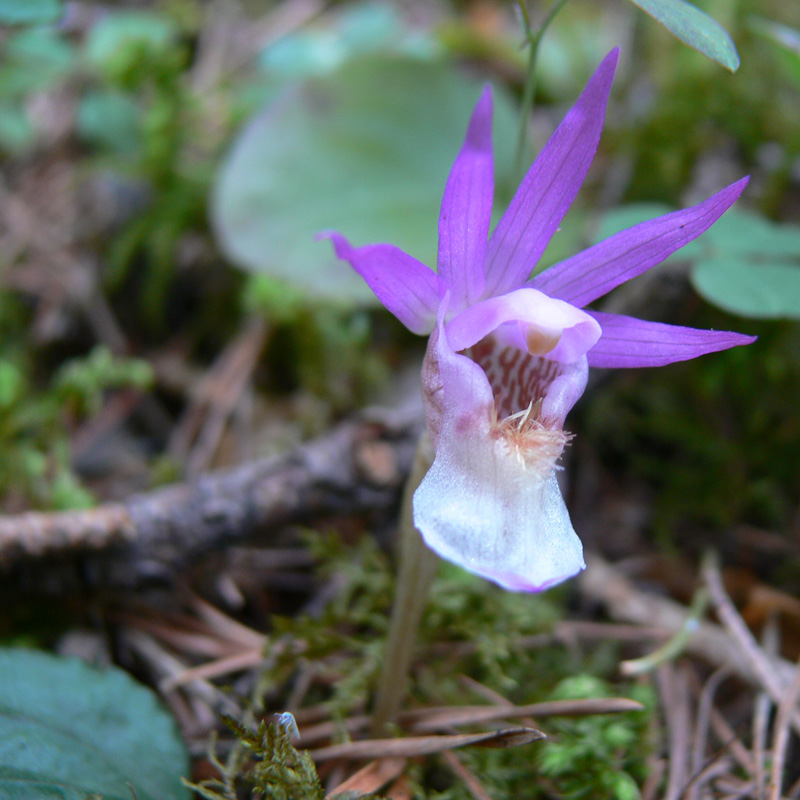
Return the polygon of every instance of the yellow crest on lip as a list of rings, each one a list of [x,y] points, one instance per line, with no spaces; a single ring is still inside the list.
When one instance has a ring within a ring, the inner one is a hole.
[[[533,355],[544,355],[552,351],[558,344],[563,333],[553,333],[544,331],[533,326],[529,326],[525,334],[525,341],[529,353]]]

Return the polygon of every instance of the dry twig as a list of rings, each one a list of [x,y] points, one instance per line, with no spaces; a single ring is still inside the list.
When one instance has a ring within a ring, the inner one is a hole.
[[[383,758],[371,762],[338,785],[330,793],[331,797],[349,792],[355,792],[359,794],[370,794],[379,791],[383,786],[399,777],[405,768],[406,760],[402,758]]]
[[[87,511],[24,514],[0,518],[0,569],[54,556],[80,556],[82,575],[90,575],[95,584],[131,588],[153,580],[168,580],[203,555],[293,522],[307,521],[321,515],[378,512],[394,508],[422,426],[417,416],[401,418],[375,412],[371,417],[343,423],[331,432],[284,455],[201,476],[195,481],[136,496],[125,502],[105,504]],[[41,583],[42,565],[37,565],[34,585]],[[377,451],[381,454],[379,470],[373,470]]]
[[[781,705],[784,700],[784,691],[787,686],[794,683],[795,674],[788,680],[785,671],[779,671],[776,665],[776,660],[770,660],[762,649],[742,618],[725,590],[719,568],[708,558],[703,567],[703,576],[709,589],[717,614],[728,632],[749,664],[750,668],[758,683],[776,704]],[[800,715],[792,706],[787,712],[796,731],[800,732]]]
[[[493,800],[475,775],[461,762],[455,752],[449,750],[442,753],[442,759],[454,775],[464,783],[468,790],[475,800]]]
[[[795,679],[783,698],[778,707],[774,725],[772,753],[773,757],[770,774],[768,794],[769,800],[780,800],[783,783],[786,754],[790,736],[790,727],[792,723],[792,717],[796,714],[798,702],[800,698],[800,662],[798,662]]]
[[[658,627],[671,633],[678,631],[685,623],[688,608],[674,601],[638,590],[626,576],[596,555],[587,555],[586,559],[588,567],[578,581],[579,588],[584,595],[603,604],[611,617],[616,620]],[[726,631],[714,623],[701,621],[686,645],[686,652],[700,657],[717,667],[729,666],[737,676],[754,685],[762,685],[758,675],[737,644]],[[794,678],[794,664],[781,658],[768,659],[761,653],[762,658],[767,660],[769,673],[778,676],[782,685],[788,686]],[[779,694],[781,688],[773,683]]]
[[[509,729],[468,734],[457,734],[413,736],[385,739],[371,739],[332,745],[311,751],[312,758],[317,762],[335,759],[352,759],[357,760],[383,758],[407,758],[438,753],[467,745],[500,748],[505,748],[523,745],[546,738],[544,733],[535,729],[518,727]]]
[[[256,316],[249,319],[238,336],[228,344],[204,378],[194,394],[181,422],[170,437],[169,452],[175,458],[186,463],[186,475],[190,478],[196,477],[210,466],[228,420],[235,410],[252,374],[267,338],[268,327],[264,319]]]
[[[671,664],[663,664],[657,669],[656,676],[667,728],[669,753],[669,762],[668,779],[665,800],[679,800],[688,783],[688,757],[691,734],[689,693],[687,677],[684,670]]]

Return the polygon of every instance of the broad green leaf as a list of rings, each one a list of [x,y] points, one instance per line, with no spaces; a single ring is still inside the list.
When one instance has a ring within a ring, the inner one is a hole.
[[[358,245],[389,241],[431,265],[435,264],[438,213],[446,178],[463,138],[471,111],[481,89],[447,65],[408,58],[371,56],[348,62],[336,72],[292,87],[244,128],[219,172],[212,200],[212,220],[222,248],[234,262],[251,271],[264,273],[302,288],[310,296],[360,303],[375,303],[373,295],[360,278],[333,256],[330,243],[315,241],[316,232],[337,229]],[[509,176],[515,126],[514,113],[504,96],[495,92],[495,150],[499,158],[498,176]]]
[[[751,317],[785,317],[800,318],[800,226],[777,224],[750,212],[731,209],[726,212],[708,231],[676,252],[670,259],[694,261],[691,277],[695,289],[711,303],[730,312]],[[621,230],[668,212],[671,208],[658,204],[637,204],[619,208],[603,215],[594,240],[599,241]]]
[[[74,59],[73,47],[62,32],[50,28],[35,28],[21,30],[5,42],[4,55],[8,60],[17,64],[37,69],[43,73],[53,77],[62,76],[69,72],[73,65]]]
[[[44,24],[56,21],[61,15],[63,11],[63,3],[59,0],[0,0],[0,24]]]
[[[734,44],[730,36],[719,23],[697,8],[684,0],[629,0],[663,25],[680,40],[733,72],[738,68],[740,61]]]
[[[730,312],[744,316],[762,318],[775,318],[784,317],[800,319],[800,265],[775,263],[761,264],[727,258],[708,259],[697,265],[692,274],[692,282],[696,290],[711,303]]]
[[[66,659],[35,651],[14,648],[0,650],[0,797],[33,800],[85,800],[100,796],[105,800],[132,800],[131,787],[138,800],[188,800],[189,794],[180,781],[188,771],[188,757],[171,717],[159,704],[154,694],[117,668],[98,670],[76,659]]]

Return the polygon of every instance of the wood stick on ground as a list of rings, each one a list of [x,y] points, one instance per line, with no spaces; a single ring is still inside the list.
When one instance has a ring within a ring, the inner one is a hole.
[[[800,699],[800,662],[798,662],[797,673],[792,685],[783,698],[778,708],[774,726],[773,743],[772,749],[773,757],[770,775],[768,800],[780,800],[784,779],[784,769],[787,751],[789,744],[791,720]]]
[[[585,597],[598,601],[604,605],[608,614],[615,620],[659,627],[673,633],[682,627],[689,609],[675,601],[639,590],[621,570],[616,569],[597,555],[586,554],[587,568],[578,581],[579,589]],[[754,685],[761,685],[760,678],[731,636],[719,625],[701,620],[686,647],[687,652],[702,658],[716,666],[729,665],[736,675]],[[779,677],[782,686],[788,686],[793,681],[795,666],[790,662],[778,657],[768,660],[771,673]]]
[[[688,765],[689,748],[691,737],[690,706],[688,682],[685,672],[671,664],[662,664],[656,671],[657,682],[668,735],[669,764],[667,786],[664,800],[677,800],[682,796],[689,779]]]
[[[441,754],[441,758],[454,775],[464,783],[468,790],[475,800],[493,800],[477,777],[462,764],[455,752],[451,751],[446,751]]]
[[[268,325],[262,317],[254,316],[246,321],[241,332],[226,347],[206,374],[195,392],[181,421],[171,435],[168,450],[173,457],[181,461],[185,461],[186,477],[195,478],[210,466],[229,419],[235,410],[255,368],[268,336]]]
[[[759,690],[754,699],[754,704],[752,726],[751,747],[756,767],[754,778],[756,785],[757,800],[766,800],[766,762],[768,750],[768,734],[769,722],[773,708],[773,702],[767,693]],[[773,613],[768,616],[761,635],[761,645],[768,657],[772,658],[779,652],[780,642],[780,633],[776,615]]]
[[[796,675],[794,667],[790,678],[777,669],[775,659],[770,659],[760,646],[725,590],[719,568],[708,558],[703,568],[703,576],[709,589],[716,612],[728,632],[746,659],[759,684],[779,707],[784,702],[784,694],[793,683]],[[792,724],[796,731],[800,734],[800,714],[793,706],[789,711]]]
[[[720,685],[731,673],[730,667],[721,667],[716,670],[705,683],[700,692],[697,710],[691,756],[691,774],[698,777],[704,769],[708,747],[708,739],[710,728],[710,720],[716,692]],[[687,789],[685,795],[687,800],[698,800],[700,793],[700,780],[694,780]]]
[[[168,580],[203,555],[291,523],[300,523],[324,515],[390,511],[396,508],[401,487],[408,472],[421,428],[421,415],[378,412],[342,424],[329,433],[286,454],[247,464],[230,470],[210,473],[196,480],[132,497],[126,502],[104,504],[90,510],[52,513],[28,513],[0,518],[0,573],[33,561],[39,571],[43,558],[80,556],[83,574],[89,574],[95,584],[119,587],[134,587],[153,580]]]

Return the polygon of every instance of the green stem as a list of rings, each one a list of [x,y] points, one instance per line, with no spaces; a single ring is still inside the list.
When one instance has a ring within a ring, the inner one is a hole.
[[[522,178],[524,169],[523,164],[528,134],[528,126],[533,106],[536,86],[536,68],[538,60],[539,49],[542,38],[547,29],[567,0],[557,0],[537,30],[532,30],[525,0],[518,0],[527,42],[529,47],[528,61],[521,105],[521,121],[516,153],[514,173],[518,178]]]
[[[427,546],[413,524],[412,496],[433,462],[433,447],[426,432],[419,441],[413,467],[404,491],[400,521],[400,556],[396,590],[381,675],[378,683],[371,734],[376,737],[386,736],[388,725],[395,719],[406,691],[407,680],[419,627],[429,591],[440,560]]]
[[[640,675],[654,670],[663,664],[674,660],[682,654],[706,613],[710,600],[709,592],[705,587],[701,587],[695,594],[686,619],[681,627],[669,641],[648,655],[637,659],[623,661],[620,666],[622,674],[626,676]]]

